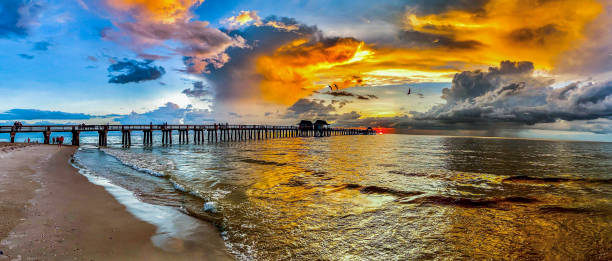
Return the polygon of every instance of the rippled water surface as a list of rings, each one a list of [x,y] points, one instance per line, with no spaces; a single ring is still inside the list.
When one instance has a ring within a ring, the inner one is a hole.
[[[143,147],[138,145],[123,150],[118,143],[102,150],[86,145],[75,156],[78,162],[96,174],[132,191],[145,202],[176,207],[191,215],[214,222],[219,228],[231,252],[239,259],[276,260],[280,259],[375,260],[484,259],[559,260],[612,260],[612,143],[601,143],[433,136],[377,135],[373,136],[341,136],[321,138],[294,138],[214,144]],[[121,137],[110,137],[109,142],[119,142]],[[135,145],[141,142],[138,137],[133,137]],[[207,203],[207,212],[202,208]]]

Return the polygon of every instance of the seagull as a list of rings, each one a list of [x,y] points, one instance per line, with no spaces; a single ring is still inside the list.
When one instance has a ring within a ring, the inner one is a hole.
[[[338,86],[335,84],[332,85],[337,89],[335,90],[338,90]]]
[[[332,92],[333,90],[332,86],[328,85],[327,87],[329,87]]]

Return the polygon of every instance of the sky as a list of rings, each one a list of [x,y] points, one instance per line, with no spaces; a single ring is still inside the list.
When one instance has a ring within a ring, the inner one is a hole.
[[[396,133],[493,136],[612,141],[612,0],[396,0],[378,1],[356,0],[289,0],[285,1],[199,0],[2,0],[0,4],[0,123],[10,124],[18,119],[29,124],[54,123],[92,123],[131,124],[155,122],[186,123],[296,124],[301,119],[323,119],[337,126],[374,127],[388,128]]]

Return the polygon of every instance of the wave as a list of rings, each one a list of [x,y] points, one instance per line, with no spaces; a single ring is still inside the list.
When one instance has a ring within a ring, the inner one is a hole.
[[[589,208],[575,207],[571,207],[551,206],[550,206],[539,207],[539,211],[545,213],[563,213],[576,214],[595,213],[599,213],[603,212],[603,211],[596,209]]]
[[[435,196],[427,196],[407,201],[403,201],[402,203],[427,205],[429,204],[440,205],[455,206],[469,208],[492,208],[496,207],[501,203],[533,203],[538,202],[538,200],[530,197],[515,196],[494,198],[473,199],[461,197],[454,197],[434,195]]]
[[[262,165],[267,165],[284,166],[288,164],[286,163],[281,163],[272,161],[260,160],[252,159],[246,158],[248,159],[243,159],[241,160],[242,162],[255,164]]]
[[[107,155],[116,159],[121,163],[126,166],[140,172],[154,176],[164,178],[171,184],[176,191],[183,194],[192,196],[206,202],[209,200],[207,197],[202,196],[199,191],[186,184],[184,184],[176,180],[172,175],[168,174],[164,174],[160,172],[138,166],[127,161],[129,160],[128,156],[121,157],[112,152],[114,151],[106,149],[101,150]],[[203,213],[203,211],[192,209],[184,205],[181,209],[184,213],[197,218],[207,221],[211,222],[219,227],[221,223],[221,220],[218,213],[213,214],[209,213]],[[158,161],[161,159],[153,159]]]
[[[386,187],[374,186],[364,186],[357,184],[346,184],[345,183],[344,188],[349,189],[356,189],[365,194],[385,194],[392,195],[398,197],[409,197],[423,194],[425,192],[415,191],[402,191]]]
[[[124,165],[133,169],[137,171],[145,173],[153,176],[160,177],[168,177],[168,174],[167,174],[137,165],[141,163],[130,162],[130,159],[124,155],[122,156],[119,154],[111,150],[105,149],[100,150],[102,151],[107,155],[114,158],[120,162]]]
[[[502,182],[525,183],[553,183],[576,182],[584,182],[593,183],[608,184],[612,184],[612,179],[600,179],[578,178],[552,177],[537,177],[522,175],[517,176],[511,176],[502,180]]]

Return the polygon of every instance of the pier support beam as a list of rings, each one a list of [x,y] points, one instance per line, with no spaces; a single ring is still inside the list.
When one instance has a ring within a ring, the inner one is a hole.
[[[16,132],[10,132],[10,143],[15,143],[15,140]]]
[[[122,133],[122,145],[125,146],[131,146],[131,131],[127,130],[123,130]]]
[[[172,130],[162,130],[162,143],[165,144],[172,144]]]
[[[147,130],[143,131],[143,144],[146,145],[152,145],[153,143],[153,134],[152,130]]]
[[[102,131],[98,131],[99,136],[98,145],[101,146],[107,146],[107,132],[109,131],[104,130]]]

